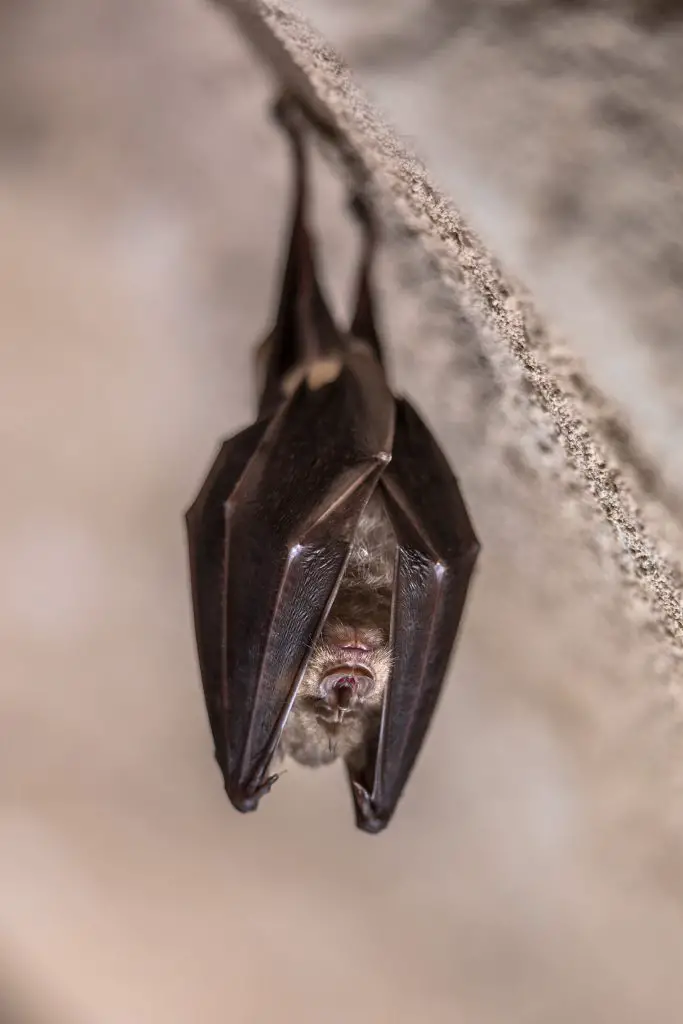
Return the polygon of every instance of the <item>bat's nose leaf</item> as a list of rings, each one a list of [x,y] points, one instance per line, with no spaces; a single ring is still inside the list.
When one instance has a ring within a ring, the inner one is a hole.
[[[334,691],[336,697],[336,701],[338,708],[347,709],[350,705],[353,695],[353,687],[349,683],[341,682],[335,686]]]

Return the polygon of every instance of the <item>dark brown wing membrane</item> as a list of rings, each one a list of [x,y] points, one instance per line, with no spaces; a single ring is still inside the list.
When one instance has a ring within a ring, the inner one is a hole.
[[[397,539],[397,557],[394,590],[392,635],[395,662],[387,692],[375,755],[365,773],[352,779],[358,827],[374,833],[388,825],[422,745],[437,703],[456,636],[479,547],[455,477],[432,435],[408,401],[397,401],[393,459],[380,484]]]
[[[196,640],[202,681],[209,720],[213,736],[216,756],[222,770],[226,770],[225,754],[226,750],[225,724],[222,702],[223,652],[223,627],[225,539],[225,504],[258,446],[268,426],[268,421],[263,420],[249,427],[224,443],[195,501],[186,514],[190,570]]]
[[[265,776],[298,680],[343,572],[359,516],[385,468],[393,437],[393,402],[375,361],[361,353],[351,357],[335,381],[316,389],[303,383],[263,430],[259,424],[226,444],[218,457],[225,465],[213,469],[188,517],[196,621],[202,671],[218,758],[232,803],[241,810],[253,809],[268,781]],[[240,472],[230,472],[224,467],[240,465],[249,446],[253,448]]]

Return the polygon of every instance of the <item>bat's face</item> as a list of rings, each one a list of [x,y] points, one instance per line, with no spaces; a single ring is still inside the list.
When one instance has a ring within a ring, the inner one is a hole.
[[[363,519],[360,539],[353,551],[350,566],[318,641],[313,650],[282,735],[281,752],[306,765],[315,766],[329,763],[339,757],[360,760],[368,737],[376,733],[379,726],[383,700],[391,669],[390,630],[392,551],[381,530],[381,520],[369,515]],[[373,540],[373,551],[368,551],[367,539]]]
[[[390,625],[395,541],[380,499],[373,497],[359,523],[346,574],[319,639],[314,648],[282,735],[280,751],[305,765],[316,766],[330,763],[339,757],[361,763],[368,738],[377,733],[391,667]]]
[[[282,752],[309,766],[327,764],[339,757],[347,758],[363,747],[369,731],[376,731],[381,713],[383,698],[389,676],[391,660],[388,632],[373,623],[358,623],[331,616],[325,626],[320,641],[316,644],[283,733],[281,744]]]

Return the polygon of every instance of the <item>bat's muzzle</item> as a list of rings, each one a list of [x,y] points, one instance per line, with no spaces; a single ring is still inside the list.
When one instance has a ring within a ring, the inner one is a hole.
[[[354,714],[372,688],[374,683],[373,677],[369,670],[361,666],[342,666],[327,673],[322,679],[322,697],[318,704],[318,712],[324,718],[339,722]]]
[[[342,666],[329,672],[323,677],[322,686],[325,702],[334,708],[348,709],[367,695],[373,686],[374,678],[371,672],[363,666],[355,665],[353,666]]]

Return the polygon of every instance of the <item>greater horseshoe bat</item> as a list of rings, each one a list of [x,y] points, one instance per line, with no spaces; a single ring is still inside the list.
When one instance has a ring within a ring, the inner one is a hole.
[[[256,422],[225,442],[186,517],[195,626],[202,681],[217,759],[231,803],[240,811],[254,810],[279,776],[272,769],[285,755],[312,767],[343,757],[350,780],[358,828],[377,833],[389,823],[428,730],[457,633],[479,546],[455,477],[438,444],[411,404],[388,388],[370,281],[378,234],[368,202],[358,192],[351,204],[363,232],[354,314],[347,330],[335,323],[321,285],[307,212],[308,174],[304,117],[295,100],[284,96],[274,110],[291,143],[295,170],[294,207],[280,299],[273,330],[258,351],[260,397]]]

